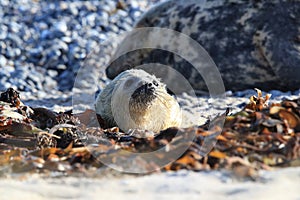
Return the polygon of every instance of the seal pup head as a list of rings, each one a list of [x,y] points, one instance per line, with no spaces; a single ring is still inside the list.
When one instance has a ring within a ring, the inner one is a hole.
[[[142,70],[133,69],[125,71],[118,75],[99,95],[96,102],[96,112],[109,122],[111,126],[117,126],[125,131],[136,128],[149,130],[157,132],[172,126],[180,126],[181,120],[181,110],[175,98],[167,92],[166,85],[161,82],[158,78]]]

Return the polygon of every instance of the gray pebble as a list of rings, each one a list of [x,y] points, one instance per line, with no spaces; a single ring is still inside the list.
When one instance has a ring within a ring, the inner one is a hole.
[[[0,89],[4,90],[8,87],[14,86],[20,90],[38,94],[32,95],[41,98],[47,97],[47,94],[58,89],[68,91],[72,89],[75,78],[74,76],[89,53],[95,51],[104,50],[108,53],[117,47],[118,41],[107,42],[108,38],[112,37],[131,29],[135,20],[130,14],[133,9],[140,13],[146,8],[140,6],[140,2],[145,0],[138,1],[134,0],[126,2],[126,10],[117,9],[117,0],[89,1],[72,1],[66,0],[60,1],[10,0],[1,0],[0,7],[0,73]],[[99,70],[109,59],[109,55],[98,55],[91,61]],[[150,5],[150,3],[145,3],[145,5]],[[103,46],[103,42],[108,43]]]
[[[47,74],[51,77],[53,78],[57,76],[58,74],[59,73],[55,70],[47,70]]]
[[[7,59],[4,57],[6,56],[0,55],[0,67],[5,67],[7,62]]]

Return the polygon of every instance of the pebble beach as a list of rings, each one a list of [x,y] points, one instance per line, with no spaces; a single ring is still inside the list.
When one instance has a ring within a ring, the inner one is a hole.
[[[103,66],[106,66],[125,33],[131,30],[136,20],[152,6],[162,0],[111,0],[89,1],[66,0],[62,1],[22,0],[0,0],[0,91],[4,91],[8,88],[12,87],[20,92],[22,101],[28,106],[43,107],[57,111],[64,111],[72,109],[72,98],[74,94],[73,88],[78,71],[87,63],[93,67],[87,76],[89,81],[81,83],[87,94],[92,94],[100,90],[108,81],[103,72]],[[83,177],[58,177],[44,178],[36,174],[23,176],[7,175],[0,179],[0,199],[62,199],[90,199],[109,198],[114,199],[125,198],[166,199],[255,199],[300,199],[297,189],[300,179],[300,167],[281,169],[260,172],[261,178],[255,182],[251,180],[239,179],[226,171],[196,172],[184,171],[152,174],[138,177],[130,175],[119,176]],[[213,100],[206,95],[196,98],[184,94],[177,98],[183,109],[185,117],[189,119],[187,126],[191,124],[201,124],[221,113],[230,107],[232,112],[237,112],[249,101],[249,97],[256,94],[255,90],[251,89],[243,91],[226,91],[226,98]],[[284,92],[274,90],[267,92],[272,95],[271,102],[277,102],[286,98],[293,99],[300,97],[300,90]],[[96,89],[89,87],[90,82],[100,83]],[[201,113],[201,118],[194,119],[195,113]]]
[[[0,36],[0,65],[1,69],[0,90],[2,91],[9,87],[13,87],[23,92],[24,98],[30,98],[39,97],[39,99],[51,96],[58,96],[63,94],[59,92],[68,92],[72,90],[76,74],[82,63],[90,53],[100,48],[106,51],[116,48],[118,41],[108,40],[132,29],[134,22],[154,1],[116,1],[112,0],[90,1],[36,1],[32,0],[16,1],[2,0],[0,6],[0,15],[1,19]],[[108,62],[110,55],[106,55],[97,60],[96,69]]]

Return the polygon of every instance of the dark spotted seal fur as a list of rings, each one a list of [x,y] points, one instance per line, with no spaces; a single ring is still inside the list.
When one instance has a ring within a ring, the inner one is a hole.
[[[229,1],[217,0],[170,0],[157,5],[144,14],[141,19],[137,22],[136,27],[162,27],[172,29],[186,34],[201,44],[208,52],[218,67],[227,90],[240,90],[257,87],[266,90],[278,89],[281,90],[295,90],[300,88],[300,0],[275,0],[269,1],[251,0],[247,1],[241,0],[233,0]],[[200,75],[196,76],[191,76],[194,70],[189,63],[178,56],[161,50],[144,50],[131,52],[115,61],[107,68],[106,73],[109,78],[113,78],[126,69],[154,61],[173,66],[189,80],[194,89],[206,90],[206,87]],[[129,41],[125,38],[119,48],[124,48]],[[115,54],[115,58],[119,56]]]

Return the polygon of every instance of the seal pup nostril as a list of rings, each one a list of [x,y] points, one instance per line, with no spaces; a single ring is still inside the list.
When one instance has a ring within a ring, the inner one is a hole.
[[[154,92],[155,90],[155,88],[152,83],[149,83],[145,85],[146,89],[146,92]]]

